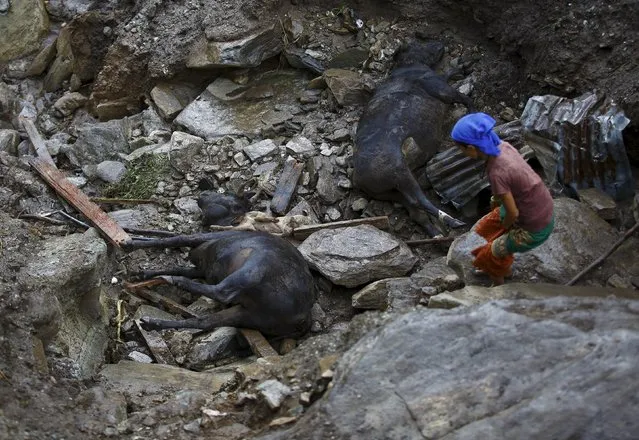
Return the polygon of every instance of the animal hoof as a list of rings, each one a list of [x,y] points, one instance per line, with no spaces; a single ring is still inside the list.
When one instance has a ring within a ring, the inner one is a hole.
[[[174,284],[174,278],[173,276],[164,275],[155,277],[163,280],[167,283],[170,284]]]
[[[465,226],[465,222],[464,222],[451,217],[446,219],[446,225],[450,227],[451,228],[458,228],[464,226]]]
[[[154,318],[146,317],[142,317],[140,320],[140,324],[143,329],[147,331],[158,330],[162,329],[161,322],[161,320]]]

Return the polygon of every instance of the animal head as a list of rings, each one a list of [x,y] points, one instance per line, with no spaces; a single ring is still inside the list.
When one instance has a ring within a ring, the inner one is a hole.
[[[423,64],[432,67],[442,59],[444,52],[444,46],[442,42],[434,41],[423,43],[414,41],[412,42],[404,43],[396,53],[395,58],[396,64],[399,66],[406,66],[414,64]]]
[[[245,194],[242,196],[231,194],[221,194],[214,191],[203,191],[198,198],[198,205],[202,211],[203,215],[202,223],[205,226],[215,225],[226,226],[237,224],[245,213],[249,211],[250,205],[248,198],[249,194]]]

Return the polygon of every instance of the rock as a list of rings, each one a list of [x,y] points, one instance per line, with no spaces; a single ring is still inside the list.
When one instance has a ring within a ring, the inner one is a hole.
[[[270,139],[266,139],[250,145],[244,148],[243,147],[243,151],[249,158],[253,162],[261,158],[269,155],[278,150],[277,145]]]
[[[144,317],[149,317],[159,319],[170,320],[174,320],[177,318],[172,314],[153,306],[146,304],[142,304],[144,305],[140,305],[134,314],[133,319],[138,320]]]
[[[238,351],[240,348],[237,337],[239,332],[236,328],[230,327],[220,327],[205,337],[201,339],[194,341],[193,345],[186,358],[185,367],[196,371],[201,370],[209,366],[215,362],[231,355]]]
[[[416,286],[423,287],[433,287],[437,293],[444,291],[450,291],[458,289],[463,286],[463,282],[454,270],[446,264],[446,257],[440,257],[430,261],[419,271],[411,275],[411,280]]]
[[[78,15],[88,12],[93,2],[90,0],[48,0],[46,4],[49,14],[61,20],[69,20]]]
[[[202,138],[186,133],[178,131],[173,131],[170,141],[163,144],[158,144],[148,145],[137,149],[124,157],[128,161],[132,161],[146,154],[165,154],[170,153],[173,159],[176,155],[188,161],[197,154],[199,153],[204,145],[204,141]]]
[[[334,175],[335,167],[329,158],[321,156],[316,156],[310,159],[308,166],[311,168],[311,174],[315,175],[315,178],[311,177],[311,181],[317,179],[315,187],[316,192],[325,203],[329,204],[333,204],[344,198],[346,194],[344,190],[339,187],[337,183],[337,177]]]
[[[285,146],[288,153],[302,156],[307,155],[313,155],[317,150],[316,146],[308,139],[302,136],[298,136],[290,140]]]
[[[368,78],[362,77],[356,72],[342,69],[328,69],[323,73],[323,77],[336,100],[341,106],[358,105],[366,103],[372,95],[373,89]]]
[[[388,310],[386,309],[398,310],[407,309],[418,304],[421,298],[421,288],[415,285],[409,277],[385,279],[371,283],[353,295],[352,300],[352,307],[360,309],[365,309]]]
[[[174,122],[189,132],[209,140],[216,139],[228,135],[255,138],[261,136],[262,130],[272,129],[273,125],[281,123],[293,117],[290,111],[285,109],[296,105],[296,97],[306,88],[306,79],[300,71],[284,70],[264,74],[242,87],[243,93],[229,99],[228,94],[239,89],[238,84],[232,84],[229,80],[219,78],[208,86],[197,99],[192,102],[175,118]],[[261,90],[264,86],[268,86],[274,96],[258,100],[245,99],[246,94],[250,93],[251,89]]]
[[[76,402],[90,417],[85,418],[81,417],[76,418],[76,429],[84,433],[95,432],[102,429],[105,425],[114,428],[127,419],[127,402],[124,396],[119,392],[115,390],[106,390],[99,386],[95,386],[80,393],[76,398]]]
[[[148,204],[144,205],[140,205],[135,208],[111,211],[107,214],[123,227],[134,228],[148,228],[152,221],[158,217],[158,209],[153,205]]]
[[[479,304],[494,300],[509,299],[535,299],[560,296],[605,298],[612,297],[631,299],[639,299],[639,294],[631,288],[619,289],[590,286],[562,286],[540,283],[535,284],[517,283],[509,283],[504,285],[490,288],[481,286],[468,286],[455,291],[438,294],[430,297],[428,304],[428,308],[449,308]]]
[[[555,228],[548,240],[539,247],[528,252],[516,255],[514,266],[514,281],[527,281],[538,277],[543,281],[565,283],[596,258],[608,250],[609,246],[616,241],[617,237],[612,227],[587,206],[569,198],[560,198],[555,200]],[[472,259],[471,250],[486,243],[484,239],[472,231],[462,235],[451,244],[447,257],[447,263],[460,275],[467,285],[485,282],[487,278],[480,278],[472,275]]]
[[[74,165],[79,166],[90,164],[97,164],[106,160],[118,159],[118,153],[127,153],[129,148],[125,132],[125,128],[123,120],[113,120],[111,121],[93,124],[91,123],[84,124],[77,128],[78,133],[78,137],[75,143],[65,146],[62,151]]]
[[[365,49],[358,47],[354,47],[356,48],[351,48],[337,54],[331,59],[328,65],[329,68],[335,68],[339,69],[348,68],[360,68],[364,62],[368,59],[369,52]]]
[[[636,194],[634,198],[632,208],[633,216],[635,220],[635,222],[639,223],[639,194]]]
[[[234,41],[208,41],[203,38],[196,42],[189,54],[185,64],[189,68],[208,68],[206,69],[225,67],[255,67],[259,65],[265,60],[277,54],[282,51],[281,27],[274,24],[253,34]]]
[[[291,389],[277,380],[272,379],[260,383],[256,388],[264,398],[271,409],[276,409],[280,407],[286,397],[291,393]]]
[[[141,393],[148,394],[157,394],[163,392],[171,392],[176,389],[197,391],[206,389],[209,393],[217,393],[223,385],[234,377],[234,372],[225,373],[221,372],[212,373],[196,372],[164,364],[144,364],[131,361],[121,361],[117,364],[107,364],[99,373],[100,379],[111,387],[131,396],[135,396]]]
[[[44,46],[38,54],[32,61],[29,67],[25,73],[29,76],[38,76],[45,72],[48,67],[55,58],[57,49],[56,48],[57,41],[57,37],[45,40]]]
[[[6,152],[14,156],[17,156],[18,150],[18,146],[20,142],[20,137],[19,133],[15,130],[7,129],[0,129],[0,151]]]
[[[197,96],[197,92],[192,86],[185,84],[159,83],[151,91],[151,96],[156,106],[161,117],[170,121],[180,112]]]
[[[153,359],[149,356],[141,352],[137,351],[131,351],[127,356],[128,359],[136,362],[148,364],[153,363]]]
[[[74,92],[65,94],[55,102],[54,107],[62,116],[68,116],[72,114],[75,110],[81,107],[86,103],[87,99],[82,93]]]
[[[614,220],[616,217],[616,203],[608,194],[596,188],[580,189],[577,192],[581,202],[582,202],[592,209],[604,220]]]
[[[414,265],[417,259],[408,247],[401,241],[391,235],[369,225],[362,225],[334,230],[321,230],[312,234],[300,245],[298,249],[313,268],[317,270],[334,283],[342,286],[353,287],[384,278],[404,276]]]
[[[36,333],[44,341],[55,339],[57,344],[65,347],[65,355],[77,364],[78,374],[83,378],[91,376],[99,365],[104,362],[104,354],[108,341],[107,325],[109,316],[101,302],[101,279],[107,264],[107,245],[93,229],[83,234],[74,234],[45,241],[42,249],[35,258],[19,271],[18,282],[22,290],[32,292],[33,302],[30,308]],[[39,310],[36,305],[40,298],[45,298],[41,305],[47,309]]]
[[[290,429],[262,435],[260,440],[299,439],[314,439],[429,438],[473,439],[482,438],[528,439],[569,438],[632,439],[639,430],[638,403],[632,399],[639,384],[639,365],[635,362],[639,345],[639,306],[633,301],[573,298],[562,297],[539,300],[496,301],[476,307],[446,311],[420,310],[401,315],[365,336],[341,358],[330,391],[320,400]],[[627,402],[623,405],[611,405],[607,402]]]
[[[182,215],[189,215],[197,217],[201,216],[202,212],[198,205],[197,200],[190,197],[182,197],[184,198],[175,199],[173,202],[174,205]]]
[[[126,173],[126,169],[125,165],[121,162],[113,161],[103,161],[97,165],[96,173],[98,178],[108,183],[116,183],[120,181]]]
[[[50,155],[55,156],[59,154],[61,150],[67,147],[68,142],[71,138],[71,136],[64,132],[54,133],[48,140],[45,140],[45,144]]]
[[[49,27],[49,21],[43,0],[22,0],[20,1],[12,1],[10,6],[6,15],[0,15],[0,29],[2,29],[2,37],[0,40],[0,63],[25,55],[38,49],[41,37],[46,33]]]
[[[360,212],[365,210],[368,204],[368,200],[364,198],[358,198],[352,203],[351,208],[353,211]]]
[[[607,285],[609,285],[615,288],[624,289],[632,289],[632,284],[630,280],[631,279],[626,279],[617,274],[613,274],[607,281]]]

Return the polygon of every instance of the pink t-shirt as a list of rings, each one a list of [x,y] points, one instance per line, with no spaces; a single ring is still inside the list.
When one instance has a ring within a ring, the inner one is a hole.
[[[553,201],[550,193],[541,179],[527,163],[515,148],[507,142],[502,142],[499,146],[501,153],[487,164],[487,174],[491,184],[493,194],[499,196],[511,192],[519,211],[517,225],[528,231],[535,232],[541,230],[549,224],[553,213]]]

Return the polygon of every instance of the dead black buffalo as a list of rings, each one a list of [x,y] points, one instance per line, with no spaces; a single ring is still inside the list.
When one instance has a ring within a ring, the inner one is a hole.
[[[443,127],[447,111],[452,103],[463,103],[472,113],[473,105],[471,99],[447,85],[448,78],[436,73],[432,68],[443,56],[444,46],[438,42],[422,43],[414,42],[401,47],[396,56],[396,64],[389,77],[376,90],[361,117],[356,134],[354,158],[354,184],[374,198],[401,202],[410,210],[423,209],[447,226],[455,228],[464,224],[434,206],[424,194],[411,171],[424,165],[436,153],[444,135]],[[439,235],[439,229],[430,223],[425,226],[430,235]]]

